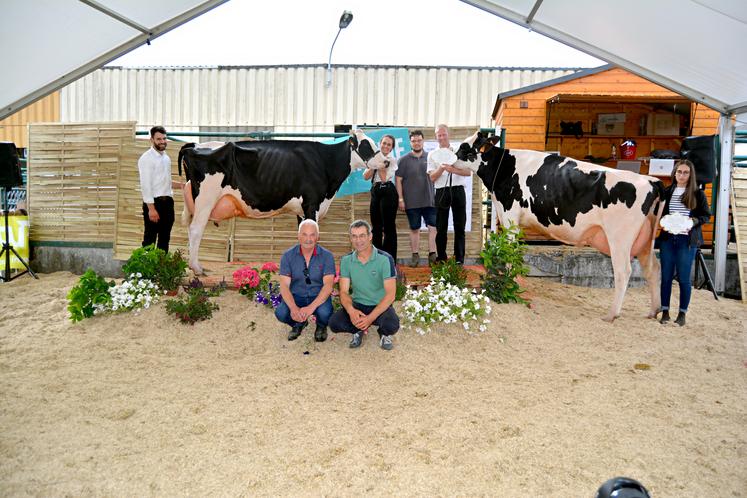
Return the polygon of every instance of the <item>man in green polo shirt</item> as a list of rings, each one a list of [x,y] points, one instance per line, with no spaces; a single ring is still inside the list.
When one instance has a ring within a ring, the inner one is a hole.
[[[330,319],[329,326],[333,332],[347,332],[353,334],[349,347],[357,348],[362,344],[363,336],[372,325],[378,326],[381,349],[390,350],[394,347],[391,336],[399,330],[399,319],[392,306],[396,293],[396,268],[393,258],[385,252],[379,250],[372,245],[371,227],[365,220],[356,220],[350,226],[350,238],[354,251],[342,257],[340,265],[340,278],[339,282],[341,309],[335,312]]]

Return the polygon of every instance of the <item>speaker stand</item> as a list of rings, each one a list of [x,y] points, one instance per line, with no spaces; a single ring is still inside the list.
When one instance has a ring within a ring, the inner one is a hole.
[[[716,292],[709,272],[705,262],[705,259],[700,248],[696,249],[695,264],[695,269],[694,282],[698,282],[700,270],[703,272],[703,281],[699,284],[694,284],[698,290],[702,289],[706,287],[712,292],[715,299],[718,300],[718,296]]]
[[[5,272],[1,278],[5,283],[19,277],[29,272],[34,278],[38,279],[38,277],[31,269],[28,264],[18,253],[13,246],[10,245],[9,236],[9,223],[8,219],[9,215],[8,194],[8,187],[3,187],[3,206],[5,226],[5,240],[3,243],[2,249],[0,252],[0,258],[5,254]],[[11,277],[10,275],[11,271],[10,260],[11,251],[20,262],[25,266],[26,270]]]

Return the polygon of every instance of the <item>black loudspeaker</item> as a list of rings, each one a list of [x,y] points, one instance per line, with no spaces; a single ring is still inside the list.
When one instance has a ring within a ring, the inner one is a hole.
[[[703,184],[712,183],[716,174],[718,134],[717,135],[703,136],[686,137],[683,141],[680,151],[681,157],[689,160],[694,164],[697,178],[697,184]]]
[[[15,144],[11,142],[0,142],[0,187],[9,188],[23,185],[23,181],[18,154]]]

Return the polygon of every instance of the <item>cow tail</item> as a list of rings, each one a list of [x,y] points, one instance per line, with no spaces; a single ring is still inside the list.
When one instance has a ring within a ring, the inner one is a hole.
[[[662,181],[657,181],[652,183],[652,185],[656,190],[656,200],[653,204],[652,209],[655,216],[655,221],[652,226],[651,249],[653,252],[656,235],[664,209],[665,201],[665,190]]]
[[[181,148],[178,155],[178,171],[180,178],[182,175],[182,163],[184,155],[186,150],[195,148],[196,144],[194,143],[185,143]],[[189,172],[185,165],[185,175],[188,181],[189,179]]]

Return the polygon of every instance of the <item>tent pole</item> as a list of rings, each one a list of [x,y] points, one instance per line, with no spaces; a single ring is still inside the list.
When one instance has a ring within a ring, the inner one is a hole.
[[[731,183],[731,168],[734,151],[734,134],[735,128],[732,114],[721,114],[719,126],[720,146],[720,165],[717,204],[715,208],[716,224],[714,228],[715,232],[714,243],[715,284],[716,292],[723,294],[725,287],[725,276],[728,239],[729,218],[728,214]]]

